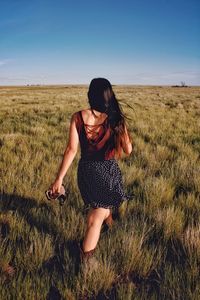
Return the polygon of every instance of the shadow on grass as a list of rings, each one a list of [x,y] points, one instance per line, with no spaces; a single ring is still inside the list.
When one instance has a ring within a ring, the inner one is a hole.
[[[62,299],[62,297],[59,291],[56,287],[52,285],[50,288],[49,292],[48,292],[46,300],[58,300]]]
[[[29,224],[31,228],[35,227],[39,232],[51,235],[53,239],[54,249],[55,255],[43,263],[42,267],[39,269],[39,273],[45,270],[51,273],[55,271],[59,273],[62,280],[63,275],[67,276],[64,267],[65,263],[64,254],[66,249],[70,258],[75,267],[75,276],[78,272],[79,264],[79,248],[78,243],[76,239],[72,240],[68,240],[59,229],[56,225],[54,221],[56,217],[49,203],[39,203],[33,198],[27,198],[23,197],[13,194],[0,194],[0,211],[2,212],[15,211]],[[3,225],[1,221],[0,227],[1,233],[1,237],[5,238],[5,237],[9,235],[9,224],[4,224]],[[35,208],[39,213],[33,214],[32,209]],[[41,211],[42,209],[42,218],[41,215]]]
[[[28,211],[34,207],[38,207],[38,203],[35,199],[31,198],[26,198],[13,194],[8,194],[0,193],[0,207],[1,211],[15,211],[17,210],[20,214],[21,215],[25,215],[27,211]],[[42,204],[42,206],[44,205],[46,204]]]
[[[3,212],[11,211],[15,211],[32,227],[36,227],[39,232],[42,232],[50,234],[56,234],[55,232],[55,228],[50,224],[45,221],[47,220],[36,218],[38,217],[34,216],[31,210],[35,208],[38,210],[42,210],[46,213],[53,215],[53,213],[52,209],[48,203],[42,202],[44,203],[39,203],[33,198],[27,198],[23,197],[13,194],[0,194],[0,210]]]

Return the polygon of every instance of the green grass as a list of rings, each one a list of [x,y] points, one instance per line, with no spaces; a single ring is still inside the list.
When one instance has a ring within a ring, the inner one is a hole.
[[[77,165],[80,155],[80,148],[64,179],[64,183],[70,195],[61,209],[58,203],[51,203],[46,200],[44,192],[55,179],[68,139],[69,124],[72,113],[88,107],[86,86],[38,86],[36,87],[0,87],[0,189],[0,299],[167,299],[200,299],[200,121],[200,87],[183,88],[126,86],[114,86],[114,90],[125,112],[130,119],[128,125],[133,141],[133,151],[129,157],[125,155],[118,162],[122,171],[125,188],[135,195],[133,200],[122,205],[112,230],[101,234],[96,253],[101,264],[98,270],[86,277],[79,272],[78,248],[77,243],[84,235],[86,227],[86,213],[83,209],[83,202],[77,186]],[[9,264],[14,266],[16,271],[13,277],[7,277],[3,269]],[[130,109],[125,102],[135,109]]]

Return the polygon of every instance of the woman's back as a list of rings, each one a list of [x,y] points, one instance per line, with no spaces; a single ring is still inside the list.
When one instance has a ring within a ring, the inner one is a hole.
[[[103,113],[97,112],[97,111],[93,109],[94,110],[88,109],[86,109],[81,111],[83,119],[85,124],[91,125],[94,126],[92,125],[97,125],[103,123],[103,121],[109,116],[105,113]],[[95,117],[94,115],[95,112]]]
[[[108,116],[104,113],[99,113],[98,111],[98,115],[99,116],[94,116],[94,110],[88,109],[81,111],[81,117],[83,125],[84,125],[86,134],[88,139],[93,140],[97,137],[96,136],[101,134],[102,132],[102,128],[105,123],[106,126],[106,121]],[[95,114],[96,115],[96,111]]]
[[[78,111],[77,114],[77,120],[76,124],[79,135],[80,144],[81,148],[81,158],[89,160],[105,160],[113,158],[115,153],[114,145],[110,129],[107,122],[108,118],[107,114],[104,113],[100,114],[99,113],[100,117],[95,118],[91,110],[87,109],[86,110]]]

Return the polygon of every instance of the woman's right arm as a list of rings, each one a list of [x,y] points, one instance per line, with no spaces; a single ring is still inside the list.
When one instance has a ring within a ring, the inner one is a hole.
[[[56,178],[54,182],[50,187],[52,193],[60,192],[60,188],[62,184],[63,179],[71,164],[77,152],[79,143],[79,137],[76,126],[76,113],[74,113],[71,118],[69,132],[69,137],[67,146],[64,153],[62,162],[60,166],[59,171]]]
[[[129,155],[131,154],[133,148],[132,147],[132,143],[130,135],[128,132],[126,125],[125,126],[125,133],[123,137],[122,138],[122,148],[125,153]]]

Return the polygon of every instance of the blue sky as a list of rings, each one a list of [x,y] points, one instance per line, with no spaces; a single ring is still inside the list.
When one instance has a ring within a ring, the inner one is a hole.
[[[182,81],[190,85],[200,85],[200,0],[194,0],[126,0],[84,0],[80,1],[56,0],[36,0],[32,1],[18,0],[0,0],[0,85],[43,84],[88,84],[95,77],[104,77],[109,79],[112,84],[170,84],[178,84]]]

